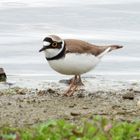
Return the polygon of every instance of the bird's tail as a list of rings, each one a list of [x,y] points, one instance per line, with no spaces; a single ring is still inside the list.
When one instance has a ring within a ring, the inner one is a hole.
[[[113,50],[119,49],[123,47],[124,46],[116,45],[108,45],[110,46],[106,46],[102,47],[102,52],[96,57],[101,58],[105,55],[105,54]]]
[[[111,47],[110,51],[122,48],[124,47],[120,45],[109,45],[109,47]]]

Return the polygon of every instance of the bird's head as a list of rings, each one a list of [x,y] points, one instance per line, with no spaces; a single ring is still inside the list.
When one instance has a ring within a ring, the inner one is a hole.
[[[46,51],[48,50],[46,49],[61,49],[61,48],[63,44],[63,40],[59,37],[55,35],[51,35],[46,37],[43,39],[43,46],[39,51],[39,52]]]
[[[38,51],[40,52],[44,51],[45,52],[45,56],[48,57],[53,57],[59,53],[64,45],[64,41],[59,37],[55,35],[50,35],[48,36],[43,39],[43,47]]]

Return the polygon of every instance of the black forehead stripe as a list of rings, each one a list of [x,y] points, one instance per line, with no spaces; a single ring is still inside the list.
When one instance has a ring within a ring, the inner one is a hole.
[[[54,41],[50,38],[46,37],[43,41],[52,42]]]

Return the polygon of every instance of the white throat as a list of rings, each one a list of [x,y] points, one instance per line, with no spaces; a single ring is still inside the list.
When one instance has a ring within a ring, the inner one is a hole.
[[[62,49],[63,51],[64,45],[64,41],[62,41],[62,47],[59,49],[54,48],[56,49],[47,49],[44,51],[46,59],[47,58],[51,58],[57,56],[60,52],[61,54]]]

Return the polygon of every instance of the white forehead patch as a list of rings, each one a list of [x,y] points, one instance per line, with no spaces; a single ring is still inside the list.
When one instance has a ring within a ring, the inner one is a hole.
[[[45,41],[43,41],[43,45],[46,46],[48,46],[52,43]]]

